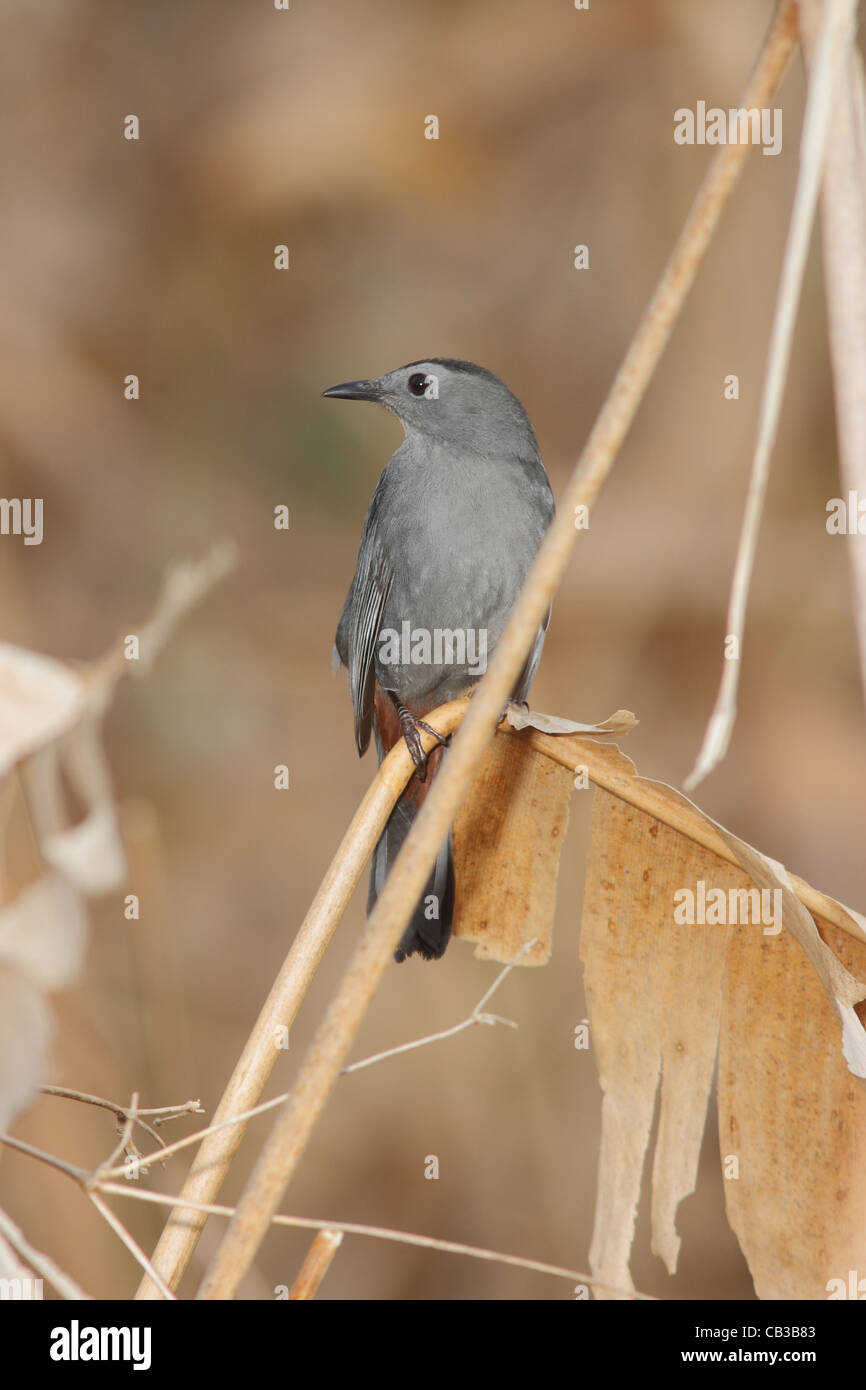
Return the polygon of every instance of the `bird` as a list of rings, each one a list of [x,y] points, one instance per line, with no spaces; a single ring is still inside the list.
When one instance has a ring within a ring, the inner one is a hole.
[[[402,736],[408,747],[416,770],[393,810],[373,853],[367,911],[372,909],[441,762],[447,742],[423,717],[441,704],[471,691],[499,640],[554,513],[553,494],[529,416],[519,400],[494,373],[472,362],[450,357],[434,357],[409,363],[380,377],[346,382],[323,391],[324,397],[375,402],[397,416],[405,436],[380,475],[364,522],[355,572],[338,623],[333,654],[333,668],[347,667],[357,750],[363,756],[374,734],[379,763]],[[394,956],[398,963],[415,953],[425,960],[440,959],[450,939],[455,897],[453,847],[450,829]],[[524,703],[541,656],[550,615],[548,611],[512,692],[514,702]],[[419,731],[435,734],[437,742],[425,759]]]

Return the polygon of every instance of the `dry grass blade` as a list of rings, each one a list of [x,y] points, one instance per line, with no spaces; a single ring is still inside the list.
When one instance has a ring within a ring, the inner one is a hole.
[[[866,253],[866,88],[861,57],[855,47],[839,83],[836,107],[827,154],[821,198],[823,255],[841,477],[849,509],[852,494],[861,501],[866,497]],[[866,698],[866,551],[861,534],[851,535],[849,514],[849,559],[853,578],[862,685]],[[801,0],[801,25],[808,59],[812,62],[823,9],[818,0]]]
[[[726,755],[736,716],[736,700],[747,603],[771,461],[786,379],[798,303],[820,185],[837,84],[850,49],[857,0],[826,0],[815,63],[809,87],[801,146],[800,169],[783,263],[769,350],[750,482],[733,578],[727,618],[727,640],[736,639],[735,654],[724,662],[718,696],[694,767],[684,784],[688,790],[698,785]]]

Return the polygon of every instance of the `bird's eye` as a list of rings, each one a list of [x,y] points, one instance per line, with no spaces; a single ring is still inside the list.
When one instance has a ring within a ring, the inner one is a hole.
[[[408,387],[410,391],[414,396],[419,397],[423,396],[426,391],[428,383],[427,375],[423,373],[413,373],[408,380]]]

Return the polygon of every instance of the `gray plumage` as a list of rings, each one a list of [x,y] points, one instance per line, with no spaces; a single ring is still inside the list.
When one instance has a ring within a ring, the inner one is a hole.
[[[356,570],[337,629],[334,655],[348,669],[358,752],[366,751],[373,726],[376,684],[418,717],[468,689],[484,673],[473,669],[472,652],[461,662],[459,645],[431,651],[429,661],[405,660],[406,648],[388,653],[384,633],[409,631],[485,634],[488,660],[498,642],[554,511],[552,494],[531,423],[521,403],[495,375],[474,364],[450,358],[433,358],[409,364],[378,379],[348,383],[329,389],[324,395],[376,401],[392,411],[402,423],[406,436],[380,476],[365,520]],[[411,802],[396,808],[373,859],[371,905],[415,814]],[[405,936],[401,953],[441,954],[451,925],[422,918],[425,894]],[[540,630],[512,696],[524,701],[540,658],[547,623]],[[445,844],[430,882],[447,895],[451,845]],[[416,940],[422,922],[438,928],[444,942]],[[384,752],[377,732],[380,760]]]

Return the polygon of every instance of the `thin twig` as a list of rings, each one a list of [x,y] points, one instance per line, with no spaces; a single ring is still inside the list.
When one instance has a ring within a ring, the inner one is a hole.
[[[295,1217],[275,1214],[272,1224],[307,1229],[327,1229],[376,1238],[502,1263],[585,1283],[603,1290],[640,1299],[653,1297],[599,1283],[586,1273],[522,1257],[417,1234],[355,1223]],[[160,1205],[173,1207],[180,1204],[180,1198],[127,1183],[116,1182],[104,1174],[87,1193],[111,1227],[132,1252],[164,1297],[175,1299],[174,1295],[115,1214],[97,1197],[97,1193],[122,1196]],[[0,1134],[0,1142],[6,1142],[53,1166],[86,1188],[90,1174],[60,1159]],[[185,1199],[193,1209],[204,1215],[234,1216],[234,1207]]]
[[[801,143],[800,168],[783,262],[766,368],[752,469],[728,607],[726,643],[735,638],[735,653],[723,662],[719,693],[694,767],[683,784],[688,791],[697,786],[726,755],[736,716],[736,704],[747,603],[771,461],[787,375],[796,316],[824,163],[824,155],[838,80],[853,37],[853,18],[858,0],[825,0],[822,27],[807,99]]]
[[[185,1148],[201,1142],[214,1133],[236,1125],[242,1130],[248,1120],[280,1105],[287,1099],[287,1092],[248,1110],[221,1121],[215,1121],[210,1125],[163,1148],[154,1154],[141,1156],[125,1164],[100,1174],[102,1179],[117,1176],[131,1177],[157,1159],[162,1160]]]
[[[92,1186],[104,1172],[112,1171],[114,1163],[119,1154],[124,1153],[128,1159],[132,1158],[137,1159],[141,1158],[136,1149],[134,1154],[130,1153],[131,1138],[136,1118],[136,1111],[139,1093],[134,1091],[129,1108],[126,1110],[122,1129],[118,1143],[108,1158],[98,1165],[88,1182],[88,1187]]]
[[[168,1146],[152,1126],[141,1118],[145,1115],[156,1116],[154,1124],[163,1123],[186,1114],[205,1113],[199,1100],[191,1100],[179,1105],[139,1109],[135,1103],[137,1092],[130,1107],[123,1106],[109,1100],[73,1089],[51,1085],[43,1085],[37,1088],[40,1093],[73,1100],[108,1110],[114,1115],[117,1122],[124,1124],[124,1135],[115,1152],[95,1171],[101,1174],[118,1171],[113,1167],[114,1155],[126,1148],[139,1168],[143,1168],[149,1161],[164,1160]],[[139,1124],[161,1148],[163,1152],[143,1158],[131,1141],[132,1124]],[[193,1135],[174,1147],[180,1147],[196,1141],[197,1136]],[[121,1171],[127,1171],[126,1164]]]
[[[97,1209],[141,1265],[159,1285],[164,1297],[174,1299],[174,1295],[155,1270],[144,1252],[120,1221],[106,1206],[94,1189],[101,1185],[100,1170],[90,1172],[9,1135],[0,1133],[0,1142],[20,1151],[56,1169],[74,1180],[86,1193]],[[127,1127],[131,1130],[131,1117],[127,1122]],[[132,1188],[123,1190],[136,1190]]]
[[[111,1210],[96,1191],[90,1190],[88,1195],[91,1202],[136,1260],[159,1285],[164,1298],[175,1301],[175,1294],[169,1289],[153,1266],[141,1247],[124,1225]]]
[[[413,1233],[356,1223],[275,1214],[270,1220],[273,1225],[295,1228],[336,1230],[347,1234],[373,1238],[499,1263],[561,1278],[637,1301],[659,1301],[654,1296],[597,1281],[588,1273],[528,1258]],[[103,1183],[101,1191],[129,1196],[161,1205],[171,1205],[179,1202],[179,1198],[147,1189],[126,1188],[114,1183]],[[190,1204],[204,1214],[231,1217],[237,1208],[213,1203],[194,1203]]]
[[[483,1008],[510,972],[520,961],[523,956],[536,944],[537,938],[531,938],[520,950],[514,960],[506,965],[496,978],[467,1018],[450,1028],[392,1048],[369,1057],[343,1068],[341,1074],[347,1074],[361,1069],[385,1059],[453,1036],[466,1029],[478,1024],[494,1025],[498,1022],[516,1029],[518,1025],[514,1022],[496,1015],[482,1012]]]
[[[59,1170],[82,1184],[86,1182],[91,1175],[87,1170],[66,1161],[28,1144],[24,1141],[4,1133],[0,1133],[0,1143],[4,1144]]]
[[[95,1096],[78,1090],[48,1084],[37,1087],[38,1091],[45,1094],[74,1100],[110,1110],[120,1119],[126,1119],[128,1113],[125,1107],[104,1098]],[[199,1098],[179,1105],[144,1108],[140,1108],[135,1112],[139,1120],[143,1116],[157,1116],[155,1123],[163,1123],[186,1114],[195,1113],[200,1114],[205,1113]]]
[[[454,819],[566,568],[580,531],[572,524],[578,508],[594,504],[636,413],[749,149],[745,144],[727,144],[717,152],[657,288],[638,329],[508,623],[437,776],[391,871],[337,994],[306,1055],[288,1102],[277,1118],[198,1294],[201,1299],[231,1298],[251,1264],[333,1086],[449,827]],[[796,38],[796,4],[783,0],[740,106],[765,106],[788,62]]]

